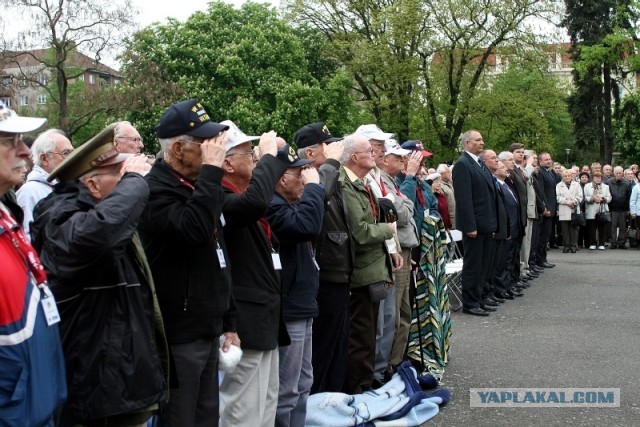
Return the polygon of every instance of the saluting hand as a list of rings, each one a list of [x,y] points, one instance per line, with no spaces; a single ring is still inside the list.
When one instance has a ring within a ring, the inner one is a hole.
[[[270,154],[273,156],[277,156],[277,133],[274,131],[268,131],[270,132],[263,133],[259,141],[258,148],[258,158],[260,158],[266,154]]]
[[[147,163],[147,159],[145,155],[141,154],[137,154],[129,157],[124,161],[122,166],[120,170],[122,175],[128,172],[137,173],[143,176],[149,171],[150,167]]]
[[[406,176],[415,176],[419,170],[422,164],[423,158],[421,151],[415,151],[409,157],[406,169]]]
[[[222,167],[226,152],[225,147],[228,137],[226,131],[222,131],[217,135],[212,138],[207,139],[201,144],[202,162],[204,164]]]

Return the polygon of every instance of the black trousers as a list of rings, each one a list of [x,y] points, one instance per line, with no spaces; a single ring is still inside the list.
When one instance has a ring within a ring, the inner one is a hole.
[[[483,288],[493,261],[493,252],[492,248],[493,244],[492,233],[478,233],[475,238],[471,238],[463,232],[464,260],[461,277],[462,285],[463,304],[465,308],[480,308],[482,301],[482,294]]]
[[[343,387],[346,376],[350,320],[349,318],[350,308],[350,287],[348,283],[333,283],[320,281],[317,298],[319,309],[319,315],[314,321],[312,335],[314,344],[312,348],[313,383],[310,394],[321,392],[341,392]]]
[[[540,221],[539,230],[539,238],[536,257],[536,264],[541,265],[547,261],[547,245],[549,242],[554,217],[545,217]]]

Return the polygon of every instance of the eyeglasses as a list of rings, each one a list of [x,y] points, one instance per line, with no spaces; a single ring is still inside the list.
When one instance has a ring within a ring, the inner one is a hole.
[[[46,153],[51,154],[57,154],[62,157],[61,158],[65,159],[67,157],[71,154],[73,150],[63,150],[62,152],[58,152],[52,151]]]
[[[0,137],[0,142],[4,145],[9,148],[15,149],[17,148],[20,141],[20,135],[18,134],[13,135],[15,136]]]
[[[127,139],[137,143],[138,142],[143,143],[143,138],[139,137],[120,136],[119,136],[115,138],[118,139]]]
[[[251,151],[243,152],[231,153],[226,155],[225,157],[229,157],[237,155],[240,155],[255,156],[255,152],[253,150],[249,150]]]

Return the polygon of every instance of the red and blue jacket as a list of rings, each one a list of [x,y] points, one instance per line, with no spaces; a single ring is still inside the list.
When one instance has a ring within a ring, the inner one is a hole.
[[[36,426],[52,425],[54,411],[65,402],[67,392],[63,354],[57,324],[47,325],[43,308],[40,302],[43,292],[38,286],[31,272],[29,264],[20,250],[16,247],[14,233],[22,233],[0,204],[0,218],[7,220],[0,227],[0,427],[21,425]],[[7,230],[7,222],[15,225],[15,230]]]

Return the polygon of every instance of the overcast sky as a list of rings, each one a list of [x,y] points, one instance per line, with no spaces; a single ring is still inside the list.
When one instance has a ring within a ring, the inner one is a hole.
[[[205,11],[210,0],[131,0],[139,10],[138,20],[140,21],[140,29],[156,21],[161,22],[165,21],[167,17],[172,17],[177,19],[183,21],[197,11]],[[229,3],[238,6],[244,3],[246,0],[225,0],[225,3]],[[258,2],[263,2],[270,3],[276,6],[279,6],[279,0],[258,0]]]

